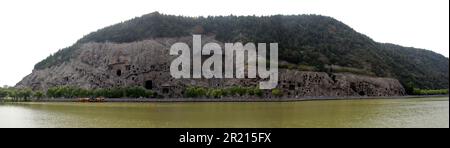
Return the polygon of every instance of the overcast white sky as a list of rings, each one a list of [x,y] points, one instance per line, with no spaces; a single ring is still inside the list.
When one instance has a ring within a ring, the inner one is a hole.
[[[25,76],[31,73],[34,65],[57,50],[71,45],[78,39],[91,32],[104,27],[110,25],[155,11],[168,14],[195,16],[204,15],[250,15],[295,14],[319,14],[333,17],[349,25],[359,32],[367,35],[379,42],[393,43],[405,46],[429,49],[448,57],[449,53],[449,0],[223,0],[217,1],[207,0],[76,0],[0,0],[0,86],[7,85],[13,86]]]

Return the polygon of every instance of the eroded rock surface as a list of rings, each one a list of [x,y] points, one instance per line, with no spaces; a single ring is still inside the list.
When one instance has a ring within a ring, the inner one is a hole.
[[[182,38],[169,38],[148,40],[137,42],[120,44],[112,43],[88,43],[81,46],[76,52],[77,57],[73,58],[68,62],[42,70],[36,70],[17,84],[17,87],[28,87],[37,90],[45,90],[51,87],[67,85],[83,87],[84,88],[102,88],[136,86],[141,86],[153,90],[159,94],[166,97],[182,97],[184,93],[185,88],[189,86],[200,86],[212,88],[218,88],[236,86],[258,86],[260,79],[177,79],[172,78],[169,71],[171,62],[175,57],[169,56],[169,50],[171,45],[177,42],[184,42],[192,44],[192,37],[184,37]],[[282,90],[283,94],[288,97],[327,96],[398,96],[405,95],[405,91],[398,80],[389,78],[379,78],[349,74],[330,74],[319,72],[305,72],[301,71],[280,69],[280,74],[278,87]],[[212,37],[204,37],[201,42],[215,42],[221,44]],[[264,97],[272,97],[270,91],[265,91]]]

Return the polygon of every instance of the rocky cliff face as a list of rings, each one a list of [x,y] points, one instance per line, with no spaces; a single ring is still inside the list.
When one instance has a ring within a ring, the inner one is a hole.
[[[33,89],[45,90],[51,87],[66,85],[77,86],[85,88],[102,88],[136,86],[141,86],[153,90],[159,94],[166,97],[182,97],[184,93],[185,88],[189,86],[217,87],[246,86],[257,86],[260,80],[252,79],[176,79],[172,78],[169,71],[171,62],[174,57],[169,56],[169,50],[171,45],[177,42],[184,42],[188,43],[192,42],[192,37],[183,37],[179,38],[162,38],[129,43],[118,44],[114,43],[87,43],[80,46],[75,52],[76,57],[61,65],[34,71],[17,84],[17,87],[29,87]],[[307,72],[281,69],[278,87],[284,92],[283,94],[287,97],[326,96],[398,96],[405,95],[404,89],[398,80],[389,78],[379,78],[340,73],[330,74],[319,72]],[[202,42],[214,42],[221,44],[212,37],[203,37]],[[270,91],[266,91],[264,97],[271,97]]]

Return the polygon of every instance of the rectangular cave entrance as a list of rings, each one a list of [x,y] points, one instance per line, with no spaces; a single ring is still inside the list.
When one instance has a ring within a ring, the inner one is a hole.
[[[289,85],[289,90],[295,90],[295,85]]]
[[[168,94],[170,91],[171,90],[167,87],[164,87],[166,88],[162,88],[164,89],[162,90],[164,94]]]
[[[145,88],[148,89],[153,89],[153,84],[152,80],[148,80],[146,81],[145,82]]]

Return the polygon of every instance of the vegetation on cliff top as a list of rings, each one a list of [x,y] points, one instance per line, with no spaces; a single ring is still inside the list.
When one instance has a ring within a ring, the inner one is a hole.
[[[424,89],[432,89],[449,88],[449,59],[439,54],[427,50],[403,47],[395,45],[378,43],[366,36],[361,34],[339,21],[329,17],[314,15],[294,15],[254,16],[225,16],[191,17],[164,15],[156,12],[101,29],[82,38],[74,45],[58,52],[35,65],[35,69],[43,69],[64,63],[74,57],[79,45],[90,42],[111,42],[124,43],[162,37],[175,37],[188,36],[192,34],[214,35],[217,40],[224,42],[279,42],[280,59],[296,65],[302,65],[320,71],[327,65],[337,65],[342,70],[349,70],[376,76],[398,78],[403,84],[412,83],[417,87]]]

